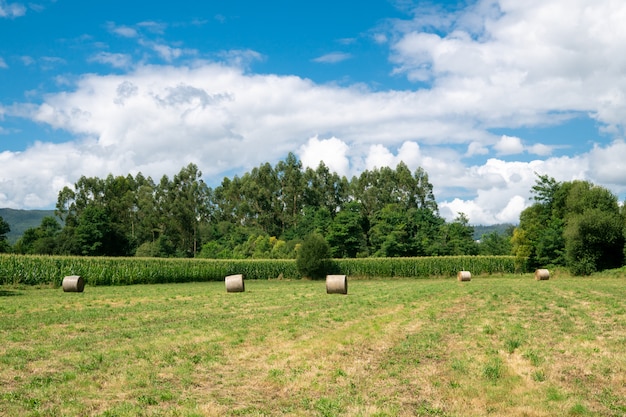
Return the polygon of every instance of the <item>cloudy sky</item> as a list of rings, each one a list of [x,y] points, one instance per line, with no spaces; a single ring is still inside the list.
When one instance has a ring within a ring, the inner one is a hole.
[[[626,24],[626,3],[622,0],[487,0],[481,1],[357,0],[301,2],[289,0],[169,1],[0,0],[0,207],[32,209],[54,207],[59,189],[72,185],[81,175],[101,177],[142,173],[158,181],[163,174],[171,177],[190,162],[198,165],[207,184],[215,188],[225,176],[241,175],[265,161],[274,164],[293,151],[306,166],[316,167],[322,159],[331,169],[349,178],[365,170],[404,162],[413,170],[421,166],[429,175],[442,216],[451,219],[463,211],[473,224],[517,223],[521,211],[531,203],[529,191],[540,173],[562,180],[585,179],[610,189],[623,200],[626,194]]]

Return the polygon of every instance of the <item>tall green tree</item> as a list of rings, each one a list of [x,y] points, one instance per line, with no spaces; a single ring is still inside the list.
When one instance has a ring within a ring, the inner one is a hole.
[[[0,215],[0,253],[5,253],[10,251],[10,244],[8,243],[8,239],[6,235],[10,232],[10,226]]]
[[[199,240],[199,226],[201,222],[206,221],[210,215],[209,209],[210,195],[209,188],[201,178],[202,174],[195,164],[189,164],[173,177],[171,181],[166,177],[162,178],[157,191],[157,200],[160,204],[161,226],[162,232],[161,239],[165,239],[173,244],[180,256],[194,256],[200,250],[201,244]]]
[[[538,175],[535,185],[531,189],[532,198],[535,203],[521,212],[519,225],[513,233],[512,242],[512,250],[520,262],[526,258],[526,265],[521,267],[530,269],[541,268],[551,265],[565,265],[564,253],[565,249],[565,243],[563,239],[563,233],[566,214],[565,201],[570,185],[566,183],[561,183],[546,175]]]
[[[543,267],[550,265],[566,265],[574,274],[585,275],[603,269],[621,266],[623,262],[624,246],[624,221],[616,196],[606,189],[595,185],[587,181],[576,181],[560,183],[546,176],[539,176],[536,184],[532,189],[535,203],[521,213],[519,226],[515,231],[512,239],[514,252],[520,257],[524,255],[528,256],[530,268]]]
[[[342,205],[349,200],[350,186],[348,180],[344,177],[340,177],[337,173],[331,172],[327,166],[321,161],[316,169],[307,168],[304,173],[303,177],[305,185],[304,194],[304,207],[315,208],[322,208],[333,217],[337,214]],[[315,211],[309,211],[306,213],[314,213]]]
[[[618,267],[623,264],[624,242],[624,221],[621,215],[617,197],[608,190],[585,181],[574,181],[567,196],[566,203],[567,216],[564,234],[566,258],[569,266],[574,274],[585,275],[601,270]]]
[[[427,206],[425,207],[414,208],[408,210],[407,215],[410,220],[409,224],[411,225],[413,243],[415,251],[413,256],[425,256],[442,255],[444,252],[442,245],[442,240],[440,236],[442,228],[445,224],[445,220],[435,211]]]
[[[57,249],[59,245],[57,237],[61,231],[61,226],[55,218],[51,216],[47,216],[42,219],[41,224],[37,227],[27,229],[14,246],[14,251],[23,254],[59,254]]]
[[[392,257],[409,256],[414,255],[414,240],[410,233],[411,229],[408,223],[407,212],[397,203],[395,204],[387,204],[380,210],[374,214],[371,223],[370,234],[370,242],[374,256],[385,257]]]
[[[124,234],[112,221],[105,208],[94,205],[86,207],[79,218],[74,234],[81,255],[92,256],[122,256],[128,254],[128,247],[129,243]]]
[[[289,153],[287,157],[284,161],[279,161],[275,169],[277,178],[279,183],[278,198],[280,213],[280,219],[282,228],[281,233],[285,233],[286,230],[296,227],[302,215],[302,211],[304,203],[304,193],[305,179],[302,164],[293,153]]]
[[[476,255],[478,252],[478,246],[473,238],[474,228],[469,224],[469,220],[464,213],[459,213],[453,222],[443,225],[441,236],[443,244],[443,254],[448,255]]]
[[[364,218],[361,211],[361,205],[357,202],[350,202],[343,207],[337,214],[328,227],[327,240],[331,248],[331,255],[335,258],[355,258],[359,254],[365,253],[367,244],[364,229]]]

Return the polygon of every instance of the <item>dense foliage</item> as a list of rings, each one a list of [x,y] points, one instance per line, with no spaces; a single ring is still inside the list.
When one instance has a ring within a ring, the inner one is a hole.
[[[323,279],[330,271],[330,247],[323,236],[316,233],[312,233],[305,238],[298,252],[296,259],[296,265],[300,274],[305,277],[315,279]]]
[[[10,227],[8,223],[1,217],[0,218],[0,253],[4,253],[9,251],[10,249],[10,245],[8,244],[8,240],[6,235],[10,232]]]
[[[413,174],[403,162],[394,169],[387,167],[365,171],[349,180],[332,172],[322,163],[315,169],[305,168],[292,153],[287,158],[273,166],[266,162],[240,177],[224,178],[220,185],[212,189],[201,180],[202,172],[193,164],[189,164],[171,179],[165,176],[157,183],[141,174],[115,177],[111,174],[106,179],[81,177],[72,188],[66,186],[59,194],[55,212],[57,217],[46,217],[39,227],[28,229],[12,250],[17,253],[100,256],[197,257],[224,259],[270,258],[295,259],[304,238],[314,232],[322,236],[330,246],[330,253],[333,258],[426,256],[437,255],[466,255],[483,253],[473,239],[473,229],[463,214],[449,224],[440,216],[427,173],[419,167]]]
[[[532,189],[535,203],[521,213],[519,226],[515,230],[512,241],[514,253],[521,259],[528,263],[528,268],[543,267],[548,265],[567,266],[575,275],[587,275],[600,270],[622,266],[624,259],[624,214],[618,203],[617,197],[604,188],[585,181],[559,182],[547,176],[539,176],[536,184]]]

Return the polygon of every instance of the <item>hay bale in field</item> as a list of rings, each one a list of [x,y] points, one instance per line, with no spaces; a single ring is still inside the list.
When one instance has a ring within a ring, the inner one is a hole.
[[[468,271],[459,271],[457,275],[457,277],[458,281],[471,281],[471,273]]]
[[[347,294],[348,288],[348,284],[346,275],[326,275],[326,290],[327,294]]]
[[[72,276],[64,276],[62,283],[62,287],[64,292],[83,292],[84,288],[84,279],[80,276],[74,275]]]
[[[231,292],[244,292],[245,290],[244,278],[242,274],[238,274],[234,275],[226,276],[225,279],[226,291],[230,293]]]
[[[545,269],[537,269],[534,274],[535,280],[548,280],[550,276],[549,270]]]

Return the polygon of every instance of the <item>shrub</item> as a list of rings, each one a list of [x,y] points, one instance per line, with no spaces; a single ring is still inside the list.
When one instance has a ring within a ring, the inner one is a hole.
[[[302,276],[314,279],[320,279],[325,277],[330,267],[330,246],[321,235],[314,233],[307,236],[299,249],[296,260],[296,265],[298,270]]]

